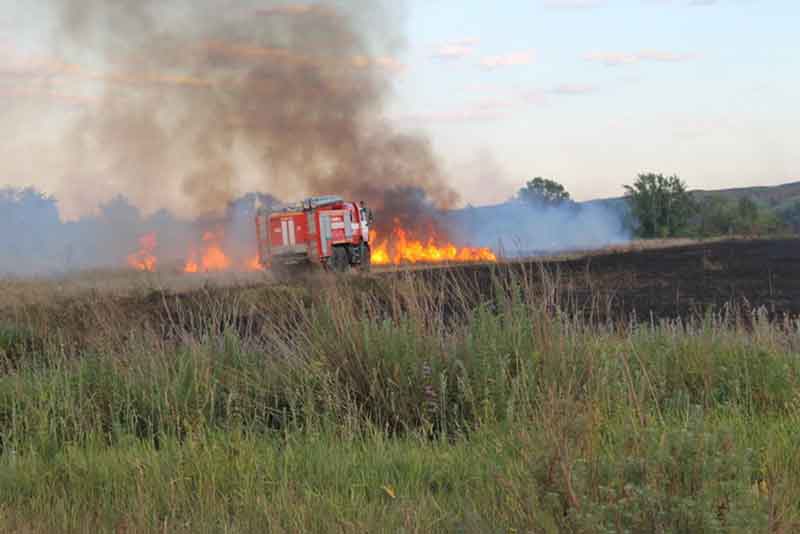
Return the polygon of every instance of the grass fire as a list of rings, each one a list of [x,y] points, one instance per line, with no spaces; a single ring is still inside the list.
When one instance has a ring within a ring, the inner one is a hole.
[[[138,270],[145,271],[155,271],[157,264],[157,259],[154,255],[157,243],[156,233],[149,233],[139,238],[139,249],[128,256],[128,265]]]
[[[375,243],[370,259],[371,265],[382,266],[454,264],[490,262],[497,262],[497,255],[490,248],[460,247],[438,236],[432,230],[430,235],[419,239],[410,237],[408,232],[395,221],[397,225],[388,237],[381,237],[377,232],[372,231],[371,242]],[[243,260],[237,261],[234,254],[225,251],[223,230],[203,232],[199,245],[189,248],[182,270],[185,274],[235,272],[253,272],[262,270],[264,266],[258,255],[254,254]],[[152,232],[139,237],[139,249],[127,256],[127,265],[135,270],[151,272],[155,271],[160,263],[156,255],[157,235]]]
[[[377,244],[372,254],[372,260],[375,265],[428,264],[451,263],[497,262],[497,256],[493,251],[487,248],[458,247],[452,243],[439,239],[435,234],[421,240],[409,237],[406,230],[397,226],[388,238],[382,238],[375,236]]]

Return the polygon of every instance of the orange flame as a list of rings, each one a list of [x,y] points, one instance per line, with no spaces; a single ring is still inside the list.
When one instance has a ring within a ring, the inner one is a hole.
[[[222,232],[207,232],[201,237],[204,244],[200,253],[195,250],[190,251],[189,257],[183,270],[188,273],[226,271],[231,267],[232,262],[222,249],[219,243],[223,236]]]
[[[432,236],[425,242],[409,238],[406,231],[398,226],[392,233],[391,239],[385,239],[379,242],[372,252],[372,264],[381,265],[412,263],[455,263],[478,262],[497,262],[497,257],[489,248],[458,247],[450,242],[440,243],[436,236]]]
[[[247,261],[246,270],[252,272],[261,270],[261,265],[259,257],[257,255]]]
[[[157,263],[157,259],[153,253],[157,244],[156,233],[149,233],[139,238],[140,250],[129,255],[127,259],[129,266],[141,271],[147,271],[151,272],[155,270]]]

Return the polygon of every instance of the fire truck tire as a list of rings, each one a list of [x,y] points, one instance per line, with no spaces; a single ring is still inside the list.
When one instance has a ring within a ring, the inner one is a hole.
[[[350,260],[347,249],[343,246],[334,246],[330,262],[331,270],[335,272],[345,272],[349,267]]]
[[[369,272],[371,269],[371,250],[369,244],[363,243],[359,246],[361,247],[360,256],[360,269],[364,272]]]
[[[280,264],[274,264],[271,270],[272,274],[276,281],[283,283],[291,280],[291,273],[287,266]]]

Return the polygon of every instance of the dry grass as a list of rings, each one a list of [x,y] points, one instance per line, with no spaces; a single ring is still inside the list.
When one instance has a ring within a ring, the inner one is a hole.
[[[54,277],[12,277],[0,278],[0,307],[10,307],[46,303],[51,301],[82,297],[93,294],[116,296],[134,295],[152,291],[164,291],[181,293],[199,289],[209,286],[220,287],[237,287],[274,282],[269,273],[217,273],[189,274],[177,272],[142,272],[126,268],[116,269],[88,270],[64,276]]]

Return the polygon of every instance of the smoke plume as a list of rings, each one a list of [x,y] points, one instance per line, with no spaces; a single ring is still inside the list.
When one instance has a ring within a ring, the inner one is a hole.
[[[70,59],[84,58],[78,75],[100,82],[103,91],[97,104],[85,108],[67,139],[75,165],[64,179],[78,186],[66,194],[84,195],[83,202],[98,204],[86,191],[94,181],[110,179],[121,184],[125,195],[144,210],[162,207],[165,197],[187,199],[183,213],[193,216],[220,211],[247,187],[289,199],[308,194],[338,194],[369,202],[378,209],[396,187],[416,187],[440,207],[452,205],[458,197],[445,183],[432,150],[425,138],[393,130],[382,114],[390,89],[390,80],[402,67],[394,57],[402,47],[403,3],[389,0],[351,0],[309,5],[290,5],[268,1],[190,0],[58,0],[59,20],[53,45]],[[243,160],[258,174],[242,185]]]
[[[19,134],[46,129],[59,157],[44,149],[41,156],[62,172],[53,198],[34,190],[0,189],[0,273],[55,273],[89,267],[124,265],[144,235],[152,233],[159,264],[181,264],[208,231],[218,235],[226,250],[241,262],[255,253],[253,220],[256,204],[296,200],[308,195],[338,194],[352,200],[366,200],[376,212],[377,235],[386,238],[397,223],[420,240],[432,236],[470,246],[493,246],[521,234],[519,251],[582,244],[602,245],[616,238],[618,217],[603,211],[560,211],[508,205],[480,211],[447,212],[459,199],[447,183],[426,137],[395,129],[383,114],[393,80],[404,68],[397,58],[403,48],[404,2],[395,0],[333,0],[319,4],[287,4],[264,0],[32,0],[54,19],[51,56],[29,66],[45,79],[41,88],[74,102],[65,127],[49,129],[47,109],[9,109],[3,120],[12,140],[33,153]],[[86,90],[77,95],[60,86],[67,82]],[[60,220],[65,205],[78,219]]]

